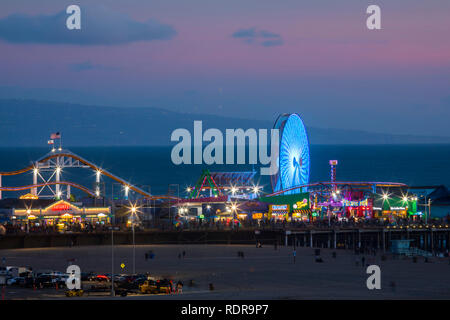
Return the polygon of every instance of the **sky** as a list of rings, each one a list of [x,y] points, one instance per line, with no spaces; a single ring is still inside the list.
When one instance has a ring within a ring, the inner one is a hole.
[[[157,0],[153,1],[125,0],[68,1],[56,0],[1,0],[0,8],[0,98],[29,98],[87,104],[126,107],[154,107],[183,112],[266,120],[275,120],[278,114],[286,112],[299,112],[308,126],[357,129],[375,132],[450,136],[450,0],[399,0],[395,1],[373,0],[307,0]],[[66,30],[66,8],[73,3],[81,7],[81,30]],[[366,26],[367,8],[371,3],[381,7],[381,30],[368,30]]]

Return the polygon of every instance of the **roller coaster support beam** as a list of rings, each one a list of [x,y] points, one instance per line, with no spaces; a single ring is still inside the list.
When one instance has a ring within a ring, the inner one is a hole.
[[[100,197],[100,184],[101,172],[102,171],[98,170],[96,172],[96,184],[95,189],[96,197]]]
[[[57,169],[56,167],[55,180],[56,182],[60,182],[60,176],[61,170],[60,161],[60,157],[57,157],[56,159]],[[61,196],[60,188],[60,185],[58,184],[56,184],[55,187],[56,196],[59,200]]]
[[[37,185],[38,181],[37,183],[38,177],[38,162],[37,164],[36,162],[35,167],[33,170],[33,185]],[[37,188],[35,187],[31,189],[31,194],[36,195],[37,195]]]
[[[129,187],[129,186],[125,186],[124,190],[125,189],[124,197],[126,201],[127,199],[128,201]]]

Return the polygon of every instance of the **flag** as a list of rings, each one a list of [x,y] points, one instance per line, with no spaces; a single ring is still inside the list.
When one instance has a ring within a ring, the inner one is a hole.
[[[54,144],[54,140],[48,140],[48,144],[51,145],[49,144]]]
[[[60,132],[55,132],[57,133],[52,133],[50,137],[50,139],[60,139],[61,137],[61,136]]]

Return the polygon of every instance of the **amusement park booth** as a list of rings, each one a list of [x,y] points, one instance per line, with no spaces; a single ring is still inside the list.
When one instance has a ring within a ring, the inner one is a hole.
[[[387,199],[384,199],[380,197],[376,197],[374,201],[373,209],[375,217],[388,219],[391,221],[397,218],[408,218],[411,216],[415,216],[417,212],[417,201],[415,197],[405,199],[401,197],[391,197]]]
[[[46,225],[68,224],[75,223],[96,223],[98,222],[109,223],[112,217],[110,207],[86,207],[63,200],[52,200],[48,203],[49,200],[45,200],[48,205],[42,206],[42,201],[34,200],[18,203],[17,207],[14,207],[12,211],[12,217],[17,223],[32,222],[33,224]]]
[[[342,205],[344,209],[346,217],[367,218],[372,218],[373,216],[373,202],[371,198],[365,198],[367,199],[359,200],[351,200],[343,199],[342,201]]]
[[[265,217],[267,217],[267,213],[269,210],[269,204],[264,202],[252,200],[250,201],[244,201],[238,204],[238,212],[239,210],[238,218],[242,220],[261,220]]]
[[[288,204],[281,204],[279,205],[269,205],[269,209],[268,218],[273,220],[276,221],[288,221],[289,219],[289,212],[290,212]]]
[[[310,219],[312,212],[310,208],[310,195],[308,192],[300,193],[285,195],[281,195],[265,197],[260,197],[260,201],[269,203],[269,210],[268,217],[269,219],[290,221],[292,217],[292,219],[299,220],[303,220]]]

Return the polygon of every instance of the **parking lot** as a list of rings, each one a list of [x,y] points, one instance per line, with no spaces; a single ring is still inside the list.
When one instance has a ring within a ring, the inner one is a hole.
[[[243,245],[144,245],[136,247],[136,273],[156,279],[169,279],[175,284],[180,280],[183,284],[182,294],[140,294],[131,292],[125,297],[118,296],[113,299],[400,299],[449,299],[450,267],[448,258],[430,258],[428,263],[419,257],[415,264],[411,258],[395,258],[386,254],[386,260],[381,259],[381,254],[374,256],[365,255],[365,264],[378,264],[381,269],[381,290],[368,290],[366,284],[367,277],[366,268],[361,265],[361,256],[349,251],[337,250],[336,259],[332,255],[333,249],[321,249],[322,263],[316,263],[313,248],[297,248],[295,264],[291,247],[279,247],[275,250],[273,246],[256,247]],[[91,246],[86,247],[1,250],[0,257],[5,258],[5,265],[24,266],[31,266],[34,270],[51,270],[64,272],[69,264],[77,264],[85,274],[111,275],[111,246]],[[81,299],[77,297],[66,298],[64,287],[38,288],[23,288],[19,286],[6,286],[4,293],[5,299]],[[117,246],[114,250],[114,274],[133,274],[133,246]],[[108,289],[103,292],[87,293],[80,298],[85,299],[110,298]],[[154,255],[152,259],[147,255],[150,250]],[[238,256],[239,251],[244,252],[243,257]]]

